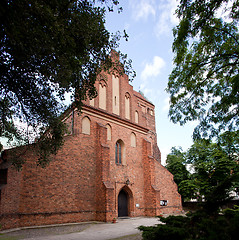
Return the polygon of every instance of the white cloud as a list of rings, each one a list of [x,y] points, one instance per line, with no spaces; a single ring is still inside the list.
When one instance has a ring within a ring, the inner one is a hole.
[[[140,89],[144,94],[150,101],[153,101],[155,96],[157,96],[156,92],[155,90],[157,89],[152,88],[152,84],[150,84],[152,78],[157,77],[160,73],[162,68],[166,65],[164,60],[160,57],[158,56],[154,56],[153,61],[149,63],[145,63],[144,66],[143,70],[141,73],[141,80]]]
[[[233,1],[230,1],[222,3],[222,6],[216,11],[215,16],[218,18],[222,18],[223,20],[224,21],[229,23],[233,21],[230,17],[231,8],[233,4]]]
[[[171,33],[173,27],[177,25],[179,22],[175,14],[175,10],[176,10],[178,4],[177,0],[161,0],[158,6],[159,14],[159,16],[157,24],[155,30],[156,36],[159,37],[164,34],[168,34]]]
[[[190,127],[194,128],[199,125],[200,121],[198,120],[194,120],[196,121],[189,121],[188,124]]]
[[[129,23],[125,23],[124,29],[127,33],[128,29],[129,31],[130,25]]]
[[[155,94],[154,89],[147,87],[147,84],[145,83],[141,83],[139,87],[139,89],[149,101],[154,102],[154,98]]]
[[[130,0],[130,7],[132,8],[133,18],[137,21],[141,19],[146,19],[151,15],[155,16],[156,13],[155,8],[155,0]]]
[[[171,152],[171,147],[160,147],[161,157],[161,163],[164,167],[166,164],[167,155]]]
[[[168,112],[169,110],[170,102],[170,98],[168,97],[164,99],[163,103],[164,105],[162,109],[164,112]]]
[[[151,77],[155,77],[159,75],[161,70],[165,65],[165,61],[160,57],[159,56],[155,56],[153,60],[153,63],[146,63],[146,64],[141,74],[141,79],[145,81],[149,78]]]
[[[144,88],[143,91],[144,95],[146,96],[148,100],[153,101],[153,96],[154,96],[153,92],[154,93],[153,89],[148,88]]]

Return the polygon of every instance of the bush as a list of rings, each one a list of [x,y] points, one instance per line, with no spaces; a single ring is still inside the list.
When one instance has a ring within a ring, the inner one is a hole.
[[[170,216],[166,218],[163,217],[159,217],[160,219],[164,224],[159,224],[156,226],[147,227],[141,226],[139,228],[143,233],[142,235],[144,240],[157,240],[155,239],[166,240],[175,239],[180,240],[187,239],[188,235],[188,234],[184,229],[184,228],[187,224],[188,219],[187,217],[179,216]]]
[[[140,226],[139,229],[143,232],[142,235],[144,240],[208,240],[237,240],[239,235],[239,207],[235,207],[234,209],[227,209],[219,214],[209,215],[201,210],[194,213],[191,213],[186,216],[170,216],[166,218],[160,217],[162,223],[155,226],[148,227]]]

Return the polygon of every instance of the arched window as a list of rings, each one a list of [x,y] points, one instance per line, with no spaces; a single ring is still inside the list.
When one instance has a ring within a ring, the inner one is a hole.
[[[130,119],[130,95],[131,94],[127,93],[125,95],[125,118]]]
[[[84,117],[82,120],[82,133],[85,134],[90,135],[90,119],[88,117]]]
[[[115,163],[118,164],[125,164],[124,159],[124,144],[122,140],[118,140],[115,145]]]
[[[106,125],[107,131],[107,140],[109,140],[110,142],[111,138],[112,130],[110,125],[108,124]]]
[[[99,108],[106,110],[106,82],[103,80],[101,80],[99,86]]]
[[[115,160],[116,164],[121,164],[122,163],[121,158],[122,151],[121,150],[121,145],[117,140],[115,147]]]
[[[118,106],[120,106],[119,95],[119,78],[114,76],[113,74],[112,76],[112,95],[113,99],[112,110],[113,113],[119,115],[120,111],[120,107]]]
[[[139,115],[137,109],[135,112],[135,123],[137,123],[138,125],[139,121]]]
[[[94,98],[90,100],[89,99],[90,106],[93,106],[94,108]]]
[[[136,137],[135,133],[132,132],[131,135],[131,145],[132,147],[136,147]]]

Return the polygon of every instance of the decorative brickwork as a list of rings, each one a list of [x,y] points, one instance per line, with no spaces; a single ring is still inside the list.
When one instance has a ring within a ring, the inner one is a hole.
[[[0,163],[0,169],[7,169],[2,171],[5,175],[0,186],[1,191],[0,206],[0,223],[3,229],[26,226],[88,221],[112,221],[113,217],[118,217],[118,196],[122,188],[127,197],[127,216],[154,216],[163,213],[173,213],[182,211],[181,198],[177,191],[177,187],[173,180],[173,176],[160,164],[161,155],[157,145],[157,139],[155,127],[154,105],[148,101],[130,85],[127,76],[118,76],[119,94],[112,84],[112,75],[104,74],[106,82],[104,86],[107,92],[106,109],[99,108],[99,97],[94,99],[94,107],[91,100],[86,100],[80,114],[75,109],[66,113],[64,121],[69,125],[69,133],[65,137],[65,144],[47,167],[43,169],[36,165],[36,157],[31,145],[25,154],[26,162],[21,172],[16,171],[7,160],[11,150],[5,151]],[[120,151],[122,163],[115,163],[115,145],[119,139],[124,145]],[[130,96],[130,107],[125,111],[125,96]],[[85,130],[84,125],[85,116],[90,124],[89,129]],[[100,81],[95,83],[98,90]],[[126,117],[125,112],[130,111]],[[112,96],[115,90],[115,98]]]

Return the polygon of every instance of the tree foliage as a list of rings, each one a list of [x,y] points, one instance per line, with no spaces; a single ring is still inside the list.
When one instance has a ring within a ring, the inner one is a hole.
[[[143,231],[142,235],[144,240],[171,240],[175,239],[180,240],[209,240],[234,240],[238,239],[239,229],[239,209],[236,205],[234,209],[227,209],[220,213],[221,214],[209,215],[203,211],[199,211],[192,214],[190,213],[185,216],[178,216],[160,217],[160,221],[164,223],[149,227],[141,226],[138,228]]]
[[[10,141],[14,139],[26,143],[30,142],[30,132],[40,134],[39,145],[39,163],[44,165],[51,153],[56,153],[63,143],[64,127],[59,116],[65,108],[62,103],[66,93],[70,94],[75,107],[80,108],[83,99],[96,97],[97,93],[94,84],[98,74],[102,71],[122,67],[121,63],[113,63],[109,57],[111,49],[118,46],[118,41],[121,35],[117,33],[113,38],[105,27],[105,13],[107,8],[111,11],[116,7],[120,11],[117,0],[53,0],[49,1],[41,0],[1,0],[0,5],[0,80],[1,97],[0,102],[0,137],[5,137]],[[134,74],[129,61],[122,54],[122,60],[126,67],[127,72],[132,78]],[[27,127],[24,133],[19,127],[24,123]],[[48,129],[48,134],[43,133]]]
[[[173,50],[175,55],[174,62],[175,66],[170,75],[167,90],[170,94],[171,99],[169,115],[174,123],[178,122],[182,125],[189,121],[198,120],[199,124],[194,131],[194,138],[203,137],[210,137],[217,136],[220,132],[228,130],[233,131],[238,129],[239,121],[239,38],[238,28],[239,14],[239,1],[235,0],[231,1],[227,0],[181,0],[176,12],[180,22],[178,26],[173,30],[174,35]]]
[[[178,148],[173,147],[171,150],[171,153],[167,155],[166,164],[166,168],[173,174],[175,183],[179,186],[179,185],[182,181],[190,179],[189,178],[189,173],[187,169],[186,168],[186,155],[181,148],[176,149]],[[183,200],[186,198],[187,199],[192,197],[193,196],[186,194],[185,195],[186,191],[181,191],[180,187],[179,189],[179,193],[180,193]]]
[[[224,146],[218,143],[213,143],[208,140],[203,139],[194,143],[188,151],[188,163],[193,165],[194,171],[191,176],[191,183],[195,184],[196,188],[196,193],[199,201],[204,200],[204,208],[209,211],[215,211],[227,201],[231,198],[230,192],[237,191],[237,188],[239,180],[239,175],[238,160],[239,152],[234,152],[232,155],[227,153],[223,148]]]
[[[167,163],[166,167],[174,176],[174,181],[178,184],[178,188],[183,200],[197,199],[200,202],[204,202],[204,208],[210,211],[215,211],[228,200],[231,198],[231,191],[238,192],[239,188],[239,167],[238,163],[239,159],[239,131],[234,132],[226,132],[220,135],[217,142],[215,143],[210,140],[204,139],[195,140],[194,143],[185,153],[180,149],[173,148],[171,153],[167,157]],[[186,169],[186,164],[192,167],[190,172]]]

